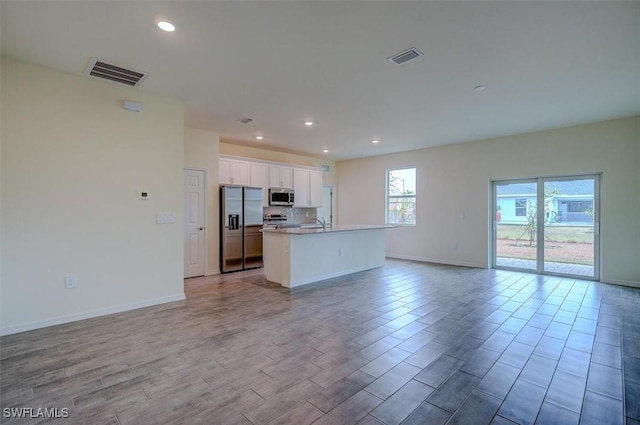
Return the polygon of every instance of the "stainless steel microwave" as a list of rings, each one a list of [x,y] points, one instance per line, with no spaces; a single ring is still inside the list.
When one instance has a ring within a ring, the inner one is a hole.
[[[269,188],[269,205],[274,206],[294,206],[294,193],[292,189],[280,188]]]

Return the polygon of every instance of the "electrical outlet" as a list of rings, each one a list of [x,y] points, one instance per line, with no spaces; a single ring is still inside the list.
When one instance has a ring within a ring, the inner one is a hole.
[[[340,247],[338,251],[338,256],[342,256],[343,255],[343,251]]]
[[[77,278],[73,275],[69,275],[65,276],[65,289],[72,289],[76,288],[77,284]]]

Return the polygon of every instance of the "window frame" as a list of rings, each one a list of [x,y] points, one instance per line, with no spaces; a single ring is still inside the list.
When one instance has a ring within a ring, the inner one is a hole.
[[[407,167],[391,168],[386,170],[385,181],[385,224],[389,225],[404,226],[416,226],[417,220],[417,167],[413,166]],[[414,171],[414,182],[415,190],[413,194],[393,195],[390,194],[390,176],[393,171],[412,170]],[[396,199],[406,199],[408,198],[413,199],[413,223],[398,223],[390,221],[390,201]]]

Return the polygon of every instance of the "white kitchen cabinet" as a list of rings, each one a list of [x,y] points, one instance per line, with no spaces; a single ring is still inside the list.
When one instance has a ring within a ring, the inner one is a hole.
[[[226,158],[220,158],[219,163],[219,184],[226,184],[243,185],[248,186],[250,183],[250,162]]]
[[[229,157],[221,157],[219,161],[219,183],[263,188],[263,206],[269,206],[269,187],[293,189],[295,194],[295,207],[316,208],[322,206],[323,194],[322,188],[323,178],[322,171],[309,168],[297,168],[262,162],[254,162],[248,159]]]
[[[273,165],[269,165],[269,183],[270,187],[283,188],[287,188],[291,189],[294,188],[293,183],[293,168],[291,167]]]
[[[263,189],[263,206],[265,207],[269,206],[268,200],[269,182],[269,167],[267,164],[259,163],[253,163],[253,161],[250,165],[250,187],[258,187]]]
[[[295,168],[293,171],[294,175],[293,181],[294,185],[295,200],[294,207],[322,207],[322,171]]]

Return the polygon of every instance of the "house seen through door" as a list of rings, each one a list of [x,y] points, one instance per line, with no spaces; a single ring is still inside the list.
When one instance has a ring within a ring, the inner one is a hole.
[[[502,181],[494,181],[492,187],[493,200],[492,229],[493,236],[492,267],[532,271],[543,274],[564,275],[599,280],[599,175],[580,176]]]

